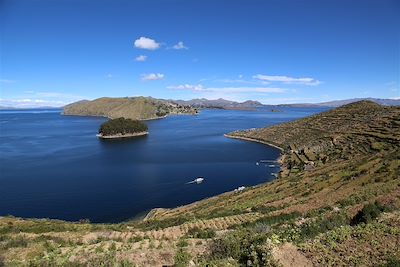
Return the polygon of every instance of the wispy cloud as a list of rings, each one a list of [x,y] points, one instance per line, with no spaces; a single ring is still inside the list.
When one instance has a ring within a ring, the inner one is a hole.
[[[76,101],[74,100],[79,100],[85,98],[85,97],[78,95],[70,94],[66,93],[54,92],[33,92],[33,96],[34,95],[41,98],[59,98],[65,100],[65,101],[69,100]]]
[[[223,79],[216,79],[215,82],[230,83],[234,83],[251,84],[258,84],[256,83],[260,84],[259,82],[252,80],[246,80],[241,77],[242,78],[235,79],[231,79],[227,78]]]
[[[188,49],[187,45],[186,47],[182,41],[179,41],[178,43],[172,46],[172,49],[179,50],[186,49],[186,50]]]
[[[0,98],[0,106],[10,107],[21,108],[34,108],[47,106],[54,107],[59,107],[63,106],[67,104],[67,102],[62,101],[58,100],[58,101],[54,100],[38,99],[25,98],[21,99],[6,99]]]
[[[108,74],[107,75],[106,73],[105,78],[110,79],[114,77],[114,75],[110,73]]]
[[[0,83],[11,84],[11,83],[15,83],[17,81],[13,80],[5,79],[0,79]]]
[[[166,87],[169,89],[182,90],[188,90],[194,92],[208,92],[229,93],[282,93],[286,92],[286,89],[282,88],[270,87],[205,87],[200,84],[195,85],[187,84],[181,84],[183,85],[170,86]]]
[[[158,43],[154,40],[150,38],[144,37],[140,37],[140,38],[135,40],[134,43],[134,45],[135,47],[140,49],[155,50],[159,48],[160,48],[160,43]]]
[[[196,85],[188,84],[183,84],[181,85],[171,86],[167,86],[168,89],[182,90],[197,91],[203,91],[206,89],[200,84]]]
[[[265,82],[278,82],[288,84],[293,84],[312,85],[318,85],[322,82],[313,78],[305,77],[297,78],[286,76],[273,76],[258,74],[253,76],[254,79],[259,80]]]
[[[147,81],[161,80],[163,79],[165,75],[160,73],[151,73],[149,74],[142,74],[141,77],[142,80]]]
[[[140,55],[136,57],[135,60],[135,61],[142,62],[146,61],[147,57],[146,55]]]

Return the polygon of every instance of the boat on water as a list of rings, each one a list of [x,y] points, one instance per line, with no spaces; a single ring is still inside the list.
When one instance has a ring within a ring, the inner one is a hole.
[[[192,181],[187,183],[188,184],[194,183],[199,184],[203,182],[204,180],[204,178],[203,177],[199,177],[197,178]]]
[[[205,178],[199,177],[195,179],[194,182],[199,184],[200,183],[201,183],[205,180],[203,179]]]

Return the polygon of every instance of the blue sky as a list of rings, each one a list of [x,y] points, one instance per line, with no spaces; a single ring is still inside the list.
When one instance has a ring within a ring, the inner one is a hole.
[[[252,99],[268,104],[314,102],[361,97],[399,98],[400,54],[400,1],[394,0],[355,1],[257,0],[201,0],[196,1],[170,0],[125,1],[111,0],[0,0],[1,57],[0,82],[0,105],[25,107],[32,106],[59,106],[81,99],[92,99],[104,96],[118,97],[143,95],[169,99],[220,98],[241,101]]]

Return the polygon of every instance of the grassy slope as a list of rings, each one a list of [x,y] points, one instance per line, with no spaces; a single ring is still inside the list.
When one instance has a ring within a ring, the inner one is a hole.
[[[133,263],[141,266],[169,264],[184,262],[189,258],[200,265],[207,263],[217,266],[235,265],[248,262],[259,263],[263,258],[271,265],[278,259],[281,264],[300,264],[321,266],[336,265],[360,265],[375,266],[399,259],[400,219],[400,108],[378,106],[369,102],[359,102],[301,120],[263,129],[232,133],[233,135],[253,138],[284,147],[283,171],[278,179],[273,182],[246,189],[240,193],[227,193],[188,205],[169,210],[154,210],[147,220],[111,225],[100,225],[4,218],[0,219],[0,253],[8,265],[26,265],[29,259],[33,265],[54,262],[60,264],[90,264],[94,266],[99,262],[126,264]],[[351,225],[350,220],[367,204],[377,201],[387,210],[366,224]],[[211,239],[198,229],[214,229],[217,233],[217,238]],[[190,238],[187,232],[197,228],[202,238]]]
[[[192,108],[175,104],[171,102],[159,100],[151,98],[142,97],[126,98],[108,98],[104,97],[91,101],[81,101],[68,105],[64,107],[64,115],[78,115],[99,116],[103,116],[111,118],[117,118],[121,117],[133,119],[139,119],[141,120],[158,118],[168,114],[195,114],[196,110]]]

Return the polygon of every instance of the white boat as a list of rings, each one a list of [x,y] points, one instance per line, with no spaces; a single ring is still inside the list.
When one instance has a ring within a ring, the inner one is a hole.
[[[198,184],[203,182],[204,180],[204,178],[200,177],[196,178],[193,182],[194,182]]]
[[[194,180],[187,183],[187,184],[191,184],[194,183],[199,184],[203,182],[204,180],[204,178],[203,177],[199,177],[195,179]]]

